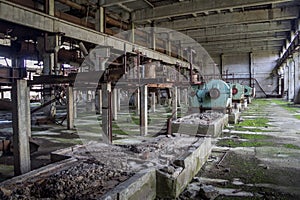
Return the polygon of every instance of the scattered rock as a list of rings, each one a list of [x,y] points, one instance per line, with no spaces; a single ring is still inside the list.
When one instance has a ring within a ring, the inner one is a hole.
[[[218,190],[214,189],[216,188],[211,185],[204,185],[200,188],[199,195],[200,197],[206,200],[212,200],[219,196],[219,194]]]

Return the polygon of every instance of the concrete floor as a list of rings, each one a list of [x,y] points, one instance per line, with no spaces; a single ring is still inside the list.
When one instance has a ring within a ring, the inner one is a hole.
[[[209,161],[181,196],[181,199],[197,199],[201,198],[220,199],[300,199],[300,122],[299,117],[300,111],[300,107],[290,106],[283,102],[276,100],[256,100],[250,105],[249,109],[243,112],[242,117],[244,121],[240,125],[251,124],[252,120],[264,119],[267,124],[259,124],[251,126],[243,126],[237,125],[229,127],[223,134],[224,137],[215,141],[216,145],[210,158]]]

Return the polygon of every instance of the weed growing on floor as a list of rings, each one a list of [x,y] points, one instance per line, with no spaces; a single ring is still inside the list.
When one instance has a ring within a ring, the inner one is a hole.
[[[236,148],[237,147],[259,147],[267,146],[271,146],[275,145],[271,142],[259,141],[237,141],[230,139],[225,139],[218,141],[217,146],[228,147]]]
[[[242,126],[255,127],[268,127],[268,124],[266,124],[270,121],[266,118],[257,118],[255,119],[251,119],[247,120],[249,119],[242,121],[244,122],[240,122],[238,127]]]
[[[290,149],[295,149],[300,150],[300,147],[292,144],[284,144],[284,147]]]

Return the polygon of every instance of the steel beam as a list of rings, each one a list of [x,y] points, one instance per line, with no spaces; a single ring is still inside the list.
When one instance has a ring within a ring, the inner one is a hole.
[[[197,13],[207,13],[210,11],[215,11],[238,8],[241,8],[260,5],[273,4],[292,1],[290,0],[233,0],[235,1],[229,0],[209,0],[211,1],[203,0],[194,0],[192,1],[188,1],[171,4],[164,6],[157,7],[152,9],[144,9],[133,12],[133,22],[142,22],[146,21],[153,20],[168,18],[177,16],[190,15]]]
[[[285,8],[278,8],[262,10],[256,10],[241,12],[225,13],[224,15],[223,13],[201,17],[176,20],[169,22],[165,22],[157,23],[156,26],[159,27],[167,28],[175,30],[188,30],[198,28],[212,27],[219,26],[243,24],[254,23],[270,22],[286,20],[297,19],[299,15],[299,7],[287,7]]]
[[[281,22],[268,22],[262,23],[248,24],[232,25],[228,25],[215,27],[211,27],[194,30],[182,31],[182,33],[187,35],[193,38],[206,38],[215,37],[230,36],[230,37],[234,36],[238,36],[244,34],[268,33],[281,32],[290,31],[292,27],[290,21],[283,21]],[[171,39],[175,39],[177,38],[173,38]]]
[[[225,40],[209,41],[205,41],[197,40],[197,43],[198,41],[200,45],[205,46],[210,45],[208,46],[213,46],[227,44],[242,44],[246,43],[251,45],[251,43],[267,41],[282,41],[286,39],[286,37],[284,36],[280,36],[278,37],[258,37],[243,39],[237,39],[233,40],[227,39],[229,40],[223,39]]]

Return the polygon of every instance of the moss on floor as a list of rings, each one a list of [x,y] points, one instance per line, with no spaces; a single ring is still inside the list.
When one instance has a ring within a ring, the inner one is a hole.
[[[254,119],[250,119],[244,120],[242,123],[241,121],[237,127],[243,126],[254,127],[268,127],[268,124],[266,124],[270,121],[266,118],[258,118]]]
[[[283,146],[286,148],[291,149],[295,149],[300,150],[300,147],[292,144],[284,144]]]
[[[274,144],[275,143],[264,141],[241,141],[230,139],[224,139],[217,142],[217,146],[228,147],[236,148],[237,147],[258,147],[269,146],[273,146]]]

